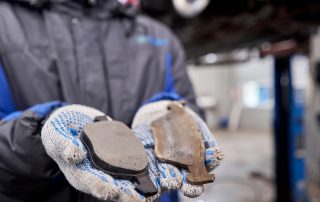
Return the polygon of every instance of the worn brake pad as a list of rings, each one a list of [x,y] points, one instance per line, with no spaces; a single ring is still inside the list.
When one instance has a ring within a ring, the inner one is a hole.
[[[208,174],[205,165],[205,149],[203,139],[197,124],[194,120],[185,110],[183,106],[177,103],[172,103],[167,106],[168,113],[164,116],[159,118],[151,123],[153,134],[155,141],[155,153],[159,160],[166,163],[170,163],[179,167],[187,169],[189,172],[187,176],[187,181],[191,184],[199,185],[213,182],[215,178],[214,174]]]
[[[94,167],[106,173],[118,178],[132,180],[136,180],[139,184],[136,189],[141,192],[142,192],[147,196],[157,194],[157,189],[149,178],[148,175],[148,162],[147,155],[141,142],[136,138],[131,130],[123,123],[116,121],[100,120],[100,121],[85,125],[80,138],[88,150],[90,160]]]

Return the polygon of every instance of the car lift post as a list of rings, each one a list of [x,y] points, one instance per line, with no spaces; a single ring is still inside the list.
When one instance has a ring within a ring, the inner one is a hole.
[[[297,48],[297,46],[294,41],[284,41],[274,45],[268,52],[274,56],[274,130],[275,152],[275,167],[276,189],[276,202],[308,202],[308,199],[306,189],[305,164],[304,151],[304,127],[303,123],[304,107],[303,95],[298,94],[295,90],[293,84],[291,72],[291,59]]]
[[[275,155],[275,172],[276,194],[276,202],[309,202],[306,189],[306,182],[304,148],[304,133],[305,133],[303,121],[304,115],[304,96],[298,93],[296,94],[293,84],[291,72],[291,59],[298,49],[298,43],[294,40],[287,40],[263,46],[260,51],[261,56],[272,55],[274,58],[274,129]]]
[[[274,113],[275,155],[275,164],[276,190],[277,202],[293,202],[292,195],[292,191],[290,183],[290,179],[291,173],[289,157],[290,158],[290,131],[290,115],[291,111],[290,109],[292,96],[292,88],[290,66],[290,59],[289,55],[284,57],[275,57],[274,64],[275,65],[274,72],[274,86],[275,96]]]

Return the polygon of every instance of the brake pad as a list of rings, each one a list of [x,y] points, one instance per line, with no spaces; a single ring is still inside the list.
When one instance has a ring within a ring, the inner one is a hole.
[[[187,169],[189,172],[187,176],[187,181],[191,184],[197,185],[214,182],[215,174],[209,174],[205,166],[205,149],[203,139],[197,124],[192,117],[192,116],[187,113],[182,105],[177,103],[170,103],[167,107],[168,113],[164,116],[159,118],[151,123],[153,134],[155,141],[155,154],[159,160],[165,163],[169,163],[181,168]]]
[[[104,172],[117,178],[131,180],[136,180],[138,183],[137,190],[147,196],[153,195],[157,193],[157,189],[149,178],[148,175],[148,160],[146,152],[142,144],[128,127],[121,122],[115,121],[101,120],[101,116],[97,122],[85,125],[80,138],[88,150],[89,158],[92,164],[95,168]]]

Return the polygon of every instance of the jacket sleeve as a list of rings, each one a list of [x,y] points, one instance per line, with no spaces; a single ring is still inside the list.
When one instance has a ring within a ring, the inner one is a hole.
[[[18,111],[10,114],[3,118],[0,122],[0,193],[10,198],[11,197],[26,199],[36,193],[42,192],[48,192],[47,188],[53,183],[58,183],[58,179],[63,177],[58,167],[55,163],[46,153],[40,137],[40,130],[43,122],[48,114],[53,110],[62,105],[60,102],[51,102],[48,103],[37,105],[22,112]]]
[[[173,66],[172,68],[174,80],[175,89],[176,89],[178,94],[184,98],[188,103],[189,107],[202,117],[204,117],[204,113],[203,113],[202,109],[199,108],[196,103],[196,98],[194,90],[186,69],[186,58],[184,50],[178,38],[174,35],[172,35],[171,48]]]

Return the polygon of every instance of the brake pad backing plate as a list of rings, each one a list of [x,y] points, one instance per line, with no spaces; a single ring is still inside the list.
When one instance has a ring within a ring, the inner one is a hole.
[[[155,142],[155,153],[160,161],[173,164],[179,167],[187,169],[189,172],[187,176],[187,181],[192,184],[204,184],[213,182],[215,177],[213,174],[208,174],[205,165],[205,149],[203,139],[197,124],[194,120],[191,115],[189,115],[181,104],[172,102],[167,106],[168,112],[166,115],[152,122],[151,126]]]

